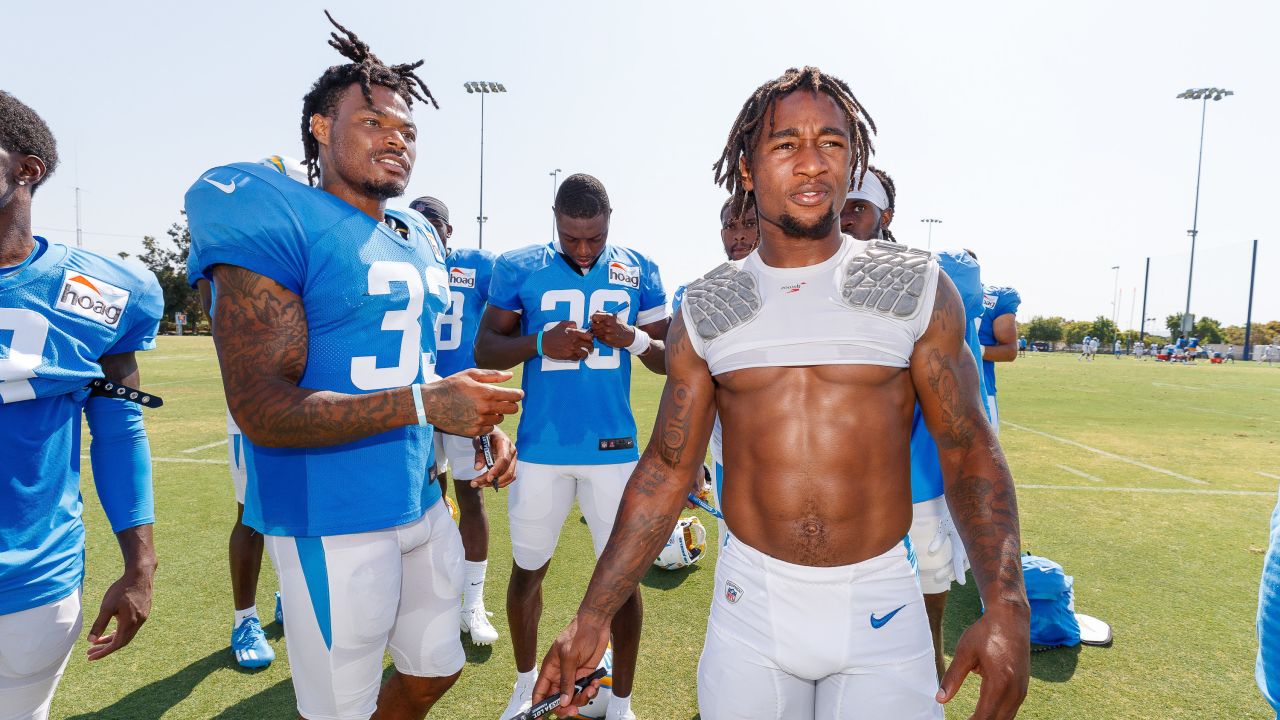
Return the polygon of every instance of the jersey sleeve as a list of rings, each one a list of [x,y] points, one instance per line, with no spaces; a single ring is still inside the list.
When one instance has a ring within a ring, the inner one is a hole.
[[[672,304],[672,312],[673,316],[679,313],[687,286],[687,284],[679,286],[673,295]]]
[[[481,305],[489,302],[490,285],[494,272],[495,259],[494,255],[486,251],[478,251],[477,278],[475,290],[476,298]]]
[[[296,294],[301,294],[306,272],[305,253],[306,236],[302,224],[284,194],[276,187],[264,180],[234,167],[218,167],[202,175],[186,194],[185,202],[192,238],[192,253],[198,260],[198,267],[188,267],[188,278],[193,282],[217,264],[236,265],[273,280]]]
[[[521,275],[518,266],[505,254],[498,257],[493,266],[492,275],[488,289],[487,296],[488,303],[502,309],[514,312],[522,312],[523,308],[519,293],[521,282]]]
[[[155,275],[150,270],[142,271],[143,276],[141,286],[134,290],[135,295],[130,306],[126,310],[128,324],[117,339],[103,354],[107,355],[154,349],[159,320],[163,317],[164,305],[163,292]]]
[[[667,297],[663,287],[658,264],[646,258],[644,262],[644,268],[640,286],[640,305],[637,316],[637,325],[645,325],[663,320],[669,316],[667,304]]]
[[[993,317],[999,317],[1006,314],[1011,314],[1015,315],[1020,305],[1021,301],[1019,293],[1015,290],[1011,288],[1005,288],[1003,292],[999,295],[996,306],[993,313]]]

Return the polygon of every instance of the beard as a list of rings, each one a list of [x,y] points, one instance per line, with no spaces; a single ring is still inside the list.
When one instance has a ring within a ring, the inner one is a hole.
[[[839,218],[832,208],[828,208],[827,212],[813,223],[806,225],[799,219],[785,212],[780,216],[777,223],[787,236],[815,240],[825,239],[831,232]]]
[[[380,181],[366,180],[360,184],[361,190],[369,195],[384,200],[392,199],[404,195],[407,185],[407,181],[403,182],[395,180]]]

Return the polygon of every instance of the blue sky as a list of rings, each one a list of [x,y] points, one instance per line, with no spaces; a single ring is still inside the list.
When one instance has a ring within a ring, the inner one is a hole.
[[[898,181],[896,236],[910,245],[926,244],[925,216],[943,219],[933,234],[934,248],[969,246],[979,254],[986,282],[1017,287],[1024,299],[1021,315],[1110,316],[1118,266],[1120,324],[1138,320],[1143,258],[1153,256],[1150,317],[1182,311],[1200,120],[1199,104],[1173,97],[1185,88],[1218,85],[1238,94],[1208,107],[1193,312],[1241,324],[1246,306],[1249,240],[1261,239],[1254,319],[1280,319],[1280,243],[1272,210],[1280,161],[1278,73],[1280,9],[1267,2],[1064,3],[853,2],[815,6],[776,2],[642,3],[228,2],[215,3],[23,3],[4,10],[9,43],[0,83],[47,118],[58,138],[65,163],[35,198],[35,226],[47,238],[74,243],[74,187],[82,187],[86,247],[103,252],[136,251],[142,234],[159,234],[177,218],[186,187],[208,166],[278,153],[300,156],[300,99],[323,68],[342,60],[326,43],[325,6],[390,63],[425,58],[423,73],[442,109],[417,108],[420,155],[408,196],[435,194],[450,204],[457,245],[475,245],[478,192],[479,102],[461,87],[466,80],[501,80],[510,92],[486,100],[485,246],[496,252],[550,239],[551,169],[592,173],[604,181],[615,207],[611,239],[655,256],[671,289],[720,262],[717,211],[725,193],[713,184],[712,168],[740,105],[756,86],[793,65],[814,64],[848,81],[879,125],[876,160]]]

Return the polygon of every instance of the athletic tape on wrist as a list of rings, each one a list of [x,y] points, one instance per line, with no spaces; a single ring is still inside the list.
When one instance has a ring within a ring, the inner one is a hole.
[[[632,343],[628,346],[627,350],[634,355],[640,355],[648,351],[652,342],[651,337],[644,331],[638,327],[634,328],[635,333],[635,337]]]
[[[422,388],[422,384],[414,384],[410,389],[413,397],[418,423],[418,425],[424,427],[428,425],[425,412],[423,399],[421,394]]]
[[[542,343],[545,330],[540,330],[537,335],[536,344],[536,354],[539,356],[543,356],[543,348]]]

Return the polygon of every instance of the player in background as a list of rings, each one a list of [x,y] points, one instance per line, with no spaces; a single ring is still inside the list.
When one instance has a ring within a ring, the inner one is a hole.
[[[88,660],[96,661],[128,645],[150,613],[156,558],[152,538],[154,515],[150,449],[139,405],[123,398],[90,395],[89,382],[101,378],[137,389],[142,385],[135,352],[152,349],[164,302],[160,287],[151,271],[32,235],[32,195],[58,165],[57,141],[36,111],[0,90],[0,429],[0,645],[0,718],[44,720],[83,622],[82,600],[85,542],[80,486],[81,416],[86,419],[92,436],[89,451],[96,491],[124,557],[123,574],[107,589],[88,634]],[[106,632],[114,616],[115,631]]]
[[[1018,341],[1018,351],[1019,357],[1025,357],[1027,351],[1028,343],[1026,336],[1021,336]]]
[[[1087,335],[1081,340],[1081,350],[1080,354],[1077,358],[1077,362],[1088,359],[1091,338]]]
[[[855,168],[862,172],[870,152],[869,119],[844,82],[811,68],[794,69],[756,89],[737,116],[715,174],[734,195],[737,208],[747,193],[755,194],[762,237],[760,249],[739,263],[726,263],[690,286],[668,339],[668,377],[651,440],[625,491],[614,529],[576,616],[545,657],[535,696],[560,692],[565,716],[590,692],[574,694],[573,681],[604,655],[611,619],[643,576],[681,508],[690,472],[701,462],[717,410],[724,429],[724,514],[733,535],[717,561],[716,589],[698,674],[699,706],[703,718],[939,717],[969,671],[982,675],[978,717],[1012,718],[1026,694],[1029,664],[1029,610],[1022,584],[1014,487],[979,400],[976,366],[963,342],[965,320],[957,292],[927,253],[843,236],[836,222]],[[955,659],[939,691],[927,622],[906,536],[911,520],[908,432],[912,401],[918,398],[940,447],[949,503],[971,554],[986,613],[959,638]]]
[[[449,310],[438,317],[436,327],[437,374],[446,376],[475,367],[474,348],[476,332],[487,301],[495,255],[482,249],[451,247],[449,243],[453,231],[446,204],[433,197],[423,196],[413,201],[409,206],[422,214],[433,227],[444,245],[450,294]],[[483,488],[474,488],[469,482],[484,471],[474,467],[475,448],[473,439],[439,432],[435,435],[436,462],[441,475],[451,478],[459,509],[459,529],[465,553],[463,596],[459,624],[475,644],[490,645],[500,636],[489,620],[484,601],[484,587],[487,568],[489,524],[483,499]]]
[[[1019,293],[1011,287],[984,286],[984,311],[979,329],[979,339],[982,346],[982,362],[983,382],[987,396],[987,412],[992,428],[999,434],[999,421],[995,372],[995,362],[1013,362],[1017,356],[1017,330],[1016,313],[1021,301]]]
[[[214,282],[213,330],[229,406],[244,434],[248,475],[243,522],[262,533],[277,574],[286,615],[285,635],[299,714],[306,718],[421,718],[458,677],[465,661],[456,622],[460,598],[463,550],[436,483],[428,481],[434,428],[471,437],[490,435],[496,464],[472,483],[507,485],[514,478],[511,443],[495,426],[516,409],[521,391],[495,386],[511,374],[471,370],[440,380],[434,373],[435,318],[449,302],[443,250],[432,228],[418,212],[386,209],[386,201],[405,192],[416,157],[417,130],[410,112],[412,100],[433,101],[414,64],[386,65],[352,33],[336,23],[330,44],[351,62],[327,68],[303,98],[301,129],[308,175],[319,187],[302,185],[258,164],[243,163],[213,168],[200,176],[185,196],[198,271]],[[378,689],[387,650],[396,671]]]
[[[730,260],[740,260],[755,250],[759,243],[759,237],[754,206],[744,207],[741,216],[733,216],[729,214],[731,198],[725,201],[720,210],[721,231],[720,236],[726,257]],[[680,285],[672,295],[672,313],[677,312],[687,285]]]
[[[936,443],[926,427],[921,406],[917,402],[913,414],[910,446],[911,462],[912,522],[908,533],[914,553],[933,645],[937,674],[940,680],[944,672],[942,626],[947,596],[952,582],[965,583],[965,571],[969,565],[959,533],[949,513],[944,496],[944,479]],[[860,184],[854,179],[841,213],[841,230],[858,240],[886,239],[896,243],[889,228],[896,206],[896,185],[887,172],[872,165]],[[977,363],[982,359],[977,330],[983,311],[983,293],[979,267],[972,252],[966,251],[941,251],[935,254],[940,268],[954,283],[964,305],[966,322],[965,340]],[[978,400],[986,403],[980,374]]]
[[[257,610],[256,601],[264,544],[263,535],[243,522],[244,497],[247,480],[243,436],[228,408],[226,415],[228,439],[228,463],[237,507],[236,518],[228,542],[228,551],[233,603],[233,621],[231,639],[231,649],[238,664],[247,668],[267,667],[274,660],[275,654],[267,639]],[[199,272],[200,262],[196,253],[188,252],[188,280],[198,291],[205,314],[212,321],[213,294],[212,283]],[[306,168],[295,159],[273,154],[259,163],[304,184],[308,183]],[[283,623],[283,611],[278,590],[275,594],[275,618],[278,623]]]
[[[1095,336],[1090,338],[1089,343],[1089,360],[1092,361],[1096,358],[1097,351],[1100,343],[1100,338]]]
[[[1144,355],[1145,351],[1145,344],[1140,340],[1135,342],[1133,349],[1134,354],[1137,359],[1141,361],[1145,359]]]
[[[507,609],[518,674],[511,700],[501,717],[506,719],[530,707],[536,673],[537,633],[542,607],[541,587],[563,524],[576,497],[590,529],[597,557],[611,532],[622,491],[637,461],[636,428],[630,404],[630,379],[633,356],[659,375],[665,371],[663,340],[670,318],[657,264],[640,252],[608,242],[611,205],[602,182],[588,174],[574,174],[563,180],[554,203],[558,240],[505,253],[496,260],[488,303],[476,341],[476,359],[479,366],[505,369],[524,363],[522,383],[526,396],[517,437],[519,481],[508,499],[513,565],[507,596]],[[634,717],[630,705],[641,628],[642,608],[639,592],[631,592],[613,622],[613,694],[605,716],[610,720]]]

